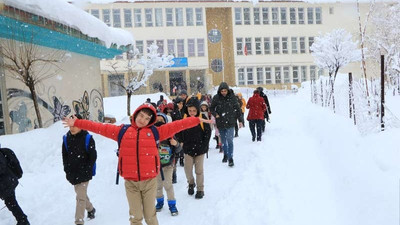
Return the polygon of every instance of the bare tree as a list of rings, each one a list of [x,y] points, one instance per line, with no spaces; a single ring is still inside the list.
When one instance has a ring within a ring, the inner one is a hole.
[[[65,53],[59,50],[44,50],[44,48],[35,44],[35,35],[33,31],[29,31],[29,25],[28,27],[20,25],[11,25],[10,28],[12,35],[10,39],[0,39],[0,55],[3,59],[3,64],[0,65],[6,71],[8,71],[7,76],[19,81],[28,87],[31,95],[39,127],[42,128],[43,126],[42,120],[38,104],[38,100],[36,90],[36,85],[54,76],[61,70],[58,64],[63,60]]]

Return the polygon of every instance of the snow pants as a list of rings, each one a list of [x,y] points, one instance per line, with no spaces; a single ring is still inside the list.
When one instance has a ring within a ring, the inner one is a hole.
[[[93,206],[88,197],[87,192],[89,181],[85,182],[84,182],[74,185],[74,187],[76,194],[76,205],[75,220],[75,224],[84,224],[85,210],[85,208],[88,212],[93,210]]]

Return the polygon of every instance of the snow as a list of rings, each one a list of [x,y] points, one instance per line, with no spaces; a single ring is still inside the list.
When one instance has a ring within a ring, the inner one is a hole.
[[[238,224],[273,225],[308,225],[313,224],[336,225],[355,225],[397,224],[398,220],[398,199],[400,163],[400,157],[398,145],[399,128],[388,129],[384,132],[361,135],[350,119],[344,116],[333,114],[332,110],[310,103],[310,91],[301,87],[297,94],[269,95],[272,111],[271,120],[261,142],[252,143],[248,125],[239,131],[239,137],[234,139],[235,147],[234,155],[235,165],[232,169],[221,163],[222,155],[215,148],[215,142],[211,139],[209,155],[205,162],[205,197],[201,200],[196,200],[187,194],[187,187],[183,167],[178,166],[178,183],[174,185],[179,216],[171,217],[166,206],[158,215],[159,224],[167,225],[184,224],[203,225]],[[16,191],[18,201],[28,216],[32,224],[46,224],[59,225],[72,224],[74,220],[75,202],[75,193],[73,187],[66,181],[61,157],[62,135],[68,131],[59,122],[48,128],[35,130],[21,134],[0,136],[1,146],[14,149],[20,160],[25,173]],[[97,174],[90,183],[88,194],[97,211],[97,218],[84,224],[90,225],[129,224],[128,207],[123,182],[118,186],[114,184],[117,160],[114,151],[117,147],[116,142],[94,133],[98,153]],[[127,123],[125,96],[104,99],[105,115],[115,115],[119,123]],[[156,103],[161,93],[132,96],[132,108],[134,109],[149,97]],[[15,224],[13,216],[6,208],[0,211],[0,224],[5,225]],[[399,96],[387,96],[391,109],[399,115],[400,108]],[[247,100],[251,91],[242,89],[243,97]],[[0,201],[0,209],[4,205]]]
[[[51,20],[67,25],[78,30],[91,37],[96,37],[103,41],[107,47],[110,47],[112,43],[116,43],[118,46],[132,44],[134,39],[131,33],[122,29],[109,27],[103,22],[90,14],[75,6],[63,0],[54,0],[50,1],[46,0],[1,0],[7,5],[38,15],[48,18]]]

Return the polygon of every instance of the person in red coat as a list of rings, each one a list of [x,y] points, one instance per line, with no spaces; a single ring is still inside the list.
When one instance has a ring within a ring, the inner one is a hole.
[[[249,126],[252,136],[252,141],[254,142],[257,136],[257,141],[261,141],[262,129],[262,123],[264,119],[264,112],[267,110],[266,105],[264,100],[260,95],[260,94],[259,90],[254,90],[253,95],[248,101],[246,107],[249,111],[247,118],[249,122]],[[255,126],[257,129],[257,133],[256,135]]]
[[[130,219],[131,225],[136,224],[142,224],[143,217],[148,225],[158,225],[154,203],[156,198],[157,184],[157,176],[160,170],[160,161],[159,154],[154,136],[151,127],[156,121],[156,110],[151,104],[145,103],[136,109],[132,116],[131,125],[121,139],[118,163],[119,174],[125,179],[125,186],[129,209]],[[63,122],[64,126],[73,126],[99,134],[111,139],[118,141],[118,135],[123,125],[108,124],[78,119],[74,116],[71,118],[64,118]],[[175,134],[183,130],[197,126],[201,122],[211,123],[210,121],[197,117],[190,117],[185,119],[172,122],[156,128],[159,134],[159,142],[172,137]]]

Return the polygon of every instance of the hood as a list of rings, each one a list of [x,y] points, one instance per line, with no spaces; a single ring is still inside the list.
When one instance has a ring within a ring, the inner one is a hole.
[[[198,99],[196,98],[198,97],[192,97],[187,101],[186,106],[184,110],[185,110],[185,114],[187,114],[189,116],[187,108],[193,106],[195,106],[197,110],[197,112],[196,116],[199,116],[200,114],[200,103]]]
[[[227,89],[229,93],[229,85],[225,82],[221,82],[217,92],[219,95],[222,89]]]
[[[151,119],[148,125],[146,126],[148,127],[152,126],[155,122],[156,120],[157,114],[156,110],[152,104],[148,103],[144,103],[138,107],[132,115],[131,120],[131,124],[136,127],[135,119],[139,111],[143,109],[147,108],[151,110],[153,114]]]

